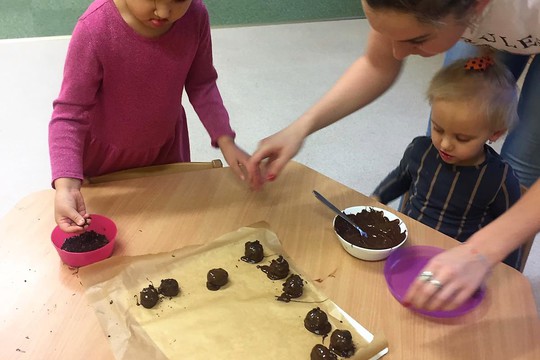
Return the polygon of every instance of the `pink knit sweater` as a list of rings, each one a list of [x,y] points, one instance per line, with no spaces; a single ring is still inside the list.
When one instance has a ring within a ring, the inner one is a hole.
[[[146,38],[138,34],[126,24],[112,0],[95,0],[80,18],[73,32],[66,59],[62,87],[58,98],[54,101],[52,118],[49,125],[49,145],[53,183],[56,178],[65,177],[81,179],[85,176],[93,176],[129,168],[190,160],[189,140],[185,112],[181,102],[184,87],[195,110],[210,136],[213,147],[222,135],[235,136],[216,84],[217,74],[213,66],[209,20],[207,10],[201,0],[194,0],[185,15],[173,24],[168,32],[157,38]]]

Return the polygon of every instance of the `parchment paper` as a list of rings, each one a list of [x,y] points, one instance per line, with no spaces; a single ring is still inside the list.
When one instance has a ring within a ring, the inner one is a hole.
[[[330,338],[316,335],[305,329],[303,322],[306,315],[312,308],[319,307],[328,314],[333,329],[347,329],[352,332],[357,351],[352,359],[377,359],[388,351],[385,336],[374,336],[339,308],[313,285],[294,265],[292,260],[284,253],[276,235],[268,229],[256,227],[244,227],[201,246],[186,247],[167,253],[129,257],[114,257],[79,270],[79,275],[86,289],[86,296],[109,340],[113,351],[117,359],[149,358],[154,359],[273,359],[309,359],[311,350],[315,344],[322,343],[328,347]],[[265,257],[259,265],[269,265],[270,261],[281,255],[289,262],[291,273],[299,274],[305,281],[303,296],[288,303],[275,300],[282,292],[283,280],[272,281],[255,265],[239,260],[244,254],[244,243],[258,239],[263,246]],[[152,310],[137,305],[136,295],[152,281],[156,289],[162,280],[168,278],[175,278],[179,283],[181,290],[177,297],[162,299]],[[211,268],[224,268],[229,274],[229,283],[216,292],[206,289],[206,275]]]

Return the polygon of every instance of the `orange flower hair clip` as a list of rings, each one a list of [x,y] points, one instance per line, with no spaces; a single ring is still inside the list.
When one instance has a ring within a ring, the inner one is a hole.
[[[467,70],[484,71],[494,64],[494,60],[490,57],[488,56],[484,56],[482,57],[477,57],[469,59],[466,63],[464,67]]]

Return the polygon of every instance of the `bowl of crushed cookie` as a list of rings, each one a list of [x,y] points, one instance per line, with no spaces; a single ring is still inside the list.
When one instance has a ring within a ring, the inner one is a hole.
[[[381,208],[370,206],[355,206],[344,209],[343,212],[357,225],[365,232],[367,236],[363,236],[359,231],[339,216],[335,217],[333,223],[334,230],[343,248],[351,255],[361,260],[374,261],[382,260],[388,257],[392,251],[402,246],[406,242],[408,235],[408,231],[406,225],[398,216],[387,210]]]
[[[85,232],[79,234],[63,232],[57,225],[51,233],[51,240],[61,259],[67,265],[73,267],[79,267],[88,265],[105,259],[111,256],[114,249],[115,240],[117,232],[117,228],[114,222],[110,219],[102,215],[94,214],[90,215],[91,220]]]

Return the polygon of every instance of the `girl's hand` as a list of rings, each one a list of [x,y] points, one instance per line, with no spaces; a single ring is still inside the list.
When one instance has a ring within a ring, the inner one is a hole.
[[[70,233],[81,233],[87,228],[91,220],[89,214],[87,214],[84,200],[80,191],[81,183],[79,179],[64,178],[60,178],[55,181],[56,194],[55,197],[55,220],[62,231]]]
[[[249,157],[249,155],[235,144],[233,139],[227,136],[219,138],[217,142],[224,157],[231,169],[237,176],[241,181],[246,181],[247,175],[245,170]]]
[[[262,140],[257,150],[249,160],[246,167],[248,175],[248,179],[251,187],[256,190],[260,189],[266,181],[274,181],[286,165],[299,151],[303,143],[304,138],[300,133],[296,132],[291,125],[275,134]]]
[[[419,277],[412,283],[403,300],[404,306],[431,311],[444,310],[452,310],[463,304],[478,289],[488,276],[493,265],[482,255],[477,252],[467,243],[448,250],[436,256],[423,268],[421,273],[428,273],[423,279]],[[441,285],[437,286],[437,280]]]

